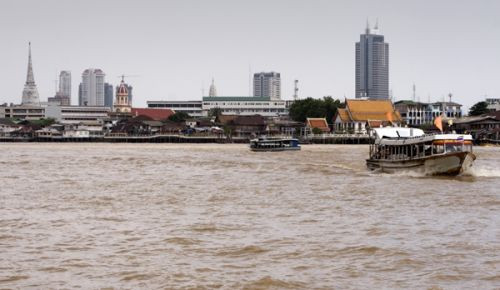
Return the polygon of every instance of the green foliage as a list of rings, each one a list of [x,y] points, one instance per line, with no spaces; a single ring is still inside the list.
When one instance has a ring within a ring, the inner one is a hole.
[[[208,116],[211,117],[219,117],[217,116],[221,115],[222,111],[219,107],[217,107],[210,109],[210,111],[208,112]]]
[[[179,122],[183,122],[190,118],[190,115],[184,112],[176,112],[176,113],[168,117],[168,120],[179,123]]]
[[[312,130],[312,133],[316,135],[318,134],[322,134],[323,133],[322,130],[316,127],[315,126]]]
[[[484,114],[488,112],[488,107],[487,109],[488,103],[484,101],[482,101],[475,104],[470,108],[469,113],[470,116],[476,116]]]
[[[333,118],[336,113],[338,108],[343,108],[345,105],[339,100],[335,100],[330,96],[326,96],[321,99],[314,99],[310,97],[300,100],[293,102],[291,106],[289,111],[290,116],[294,121],[305,122],[307,117],[314,118],[319,118],[323,117],[327,119],[327,122],[331,123]]]
[[[43,119],[35,120],[30,120],[29,123],[43,127],[46,127],[51,125],[55,123],[56,121],[55,119],[51,118],[41,118]]]

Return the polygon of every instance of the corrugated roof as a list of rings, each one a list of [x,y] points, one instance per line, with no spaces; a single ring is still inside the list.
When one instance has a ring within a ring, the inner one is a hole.
[[[170,116],[174,114],[174,111],[169,109],[163,109],[143,108],[132,108],[131,112],[132,116],[146,116],[152,119],[153,120],[159,121],[167,119]]]

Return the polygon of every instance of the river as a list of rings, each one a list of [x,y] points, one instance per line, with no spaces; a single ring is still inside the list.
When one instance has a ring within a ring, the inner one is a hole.
[[[368,147],[364,145],[306,145],[298,152],[254,153],[243,145],[188,144],[38,144],[34,143],[8,144],[0,144],[0,288],[188,288],[257,289],[280,288],[304,289],[315,288],[397,288],[492,289],[500,286],[500,147],[475,148],[478,158],[470,175],[456,177],[427,177],[409,174],[389,174],[368,172],[365,167]]]

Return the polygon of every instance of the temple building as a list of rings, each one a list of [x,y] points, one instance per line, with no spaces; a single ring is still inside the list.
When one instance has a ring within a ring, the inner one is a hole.
[[[116,96],[114,106],[114,112],[119,113],[131,114],[131,105],[129,101],[129,96],[128,87],[126,83],[125,85],[124,78],[122,78],[122,80],[116,91]]]
[[[40,106],[40,103],[38,91],[34,79],[32,64],[31,49],[31,43],[29,43],[29,52],[28,67],[26,83],[25,84],[22,95],[22,105],[25,105]]]
[[[373,128],[390,125],[397,126],[401,126],[402,120],[400,113],[395,108],[391,101],[387,99],[374,99],[370,100],[360,99],[345,99],[346,107],[338,109],[336,114],[333,119],[335,133],[344,133],[367,134],[369,128]]]

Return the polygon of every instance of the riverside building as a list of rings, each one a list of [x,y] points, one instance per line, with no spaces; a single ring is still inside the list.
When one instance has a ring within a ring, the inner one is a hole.
[[[384,41],[384,36],[379,33],[378,22],[372,30],[368,23],[364,34],[360,35],[360,41],[355,43],[355,68],[356,98],[385,99],[389,99],[389,44]]]
[[[409,100],[402,100],[394,103],[395,108],[400,114],[405,123],[411,126],[418,126],[426,124],[432,124],[434,119],[439,116],[443,116],[450,119],[461,118],[462,116],[462,111],[461,109],[462,105],[454,102],[439,102],[429,103],[417,102]]]
[[[0,118],[9,118],[23,120],[37,120],[45,118],[45,108],[40,106],[30,105],[13,105],[9,106],[0,106]]]
[[[402,122],[401,116],[395,108],[390,100],[378,100],[356,99],[346,99],[346,105],[345,109],[339,108],[334,118],[334,129],[335,133],[344,133],[367,134],[369,128],[376,128],[382,126],[389,125],[400,126]]]
[[[83,122],[92,121],[96,121],[101,122],[108,118],[108,114],[111,110],[110,108],[101,106],[64,106],[49,104],[45,109],[45,117],[54,119],[58,122],[64,124],[77,124]]]
[[[188,114],[193,117],[202,117],[207,116],[208,112],[203,110],[202,105],[202,101],[147,101],[148,108],[167,109],[177,112],[183,112]]]
[[[203,97],[202,109],[207,112],[212,109],[219,108],[223,114],[248,115],[276,116],[287,115],[288,111],[286,107],[286,101],[273,99],[269,96],[265,97],[229,96],[224,97]]]

